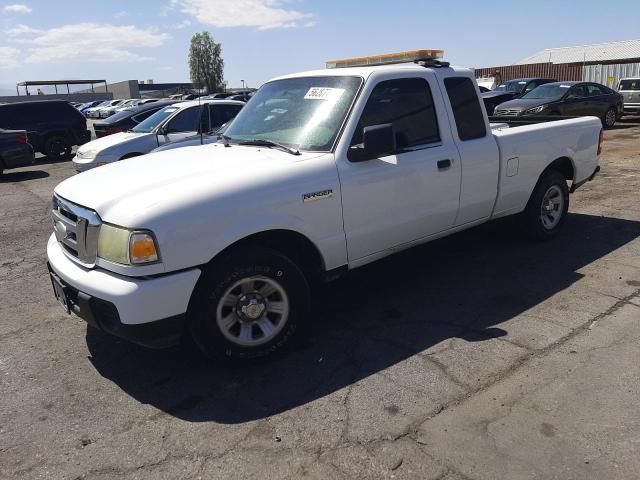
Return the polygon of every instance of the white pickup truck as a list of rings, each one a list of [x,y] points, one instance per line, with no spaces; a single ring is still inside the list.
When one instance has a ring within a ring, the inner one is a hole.
[[[47,252],[54,293],[64,308],[104,331],[146,346],[174,345],[188,331],[205,353],[236,359],[263,357],[285,345],[296,329],[309,320],[311,281],[361,266],[404,249],[507,215],[520,214],[525,228],[534,239],[549,239],[559,231],[567,212],[570,193],[597,173],[602,136],[600,119],[590,117],[491,130],[472,71],[427,59],[417,50],[414,63],[336,68],[288,75],[265,83],[227,128],[219,143],[157,153],[78,174],[56,186],[52,202],[54,233],[48,241]],[[377,56],[366,63],[389,59]]]

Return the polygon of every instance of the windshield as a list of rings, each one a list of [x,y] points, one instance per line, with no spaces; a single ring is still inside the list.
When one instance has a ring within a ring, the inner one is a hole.
[[[540,99],[553,100],[560,99],[571,87],[571,85],[561,84],[546,84],[538,87],[525,94],[522,98],[525,99]]]
[[[508,81],[496,87],[495,91],[514,92],[519,92],[523,90],[527,82],[525,81]]]
[[[149,133],[151,132],[168,117],[178,110],[178,107],[170,106],[160,110],[147,118],[132,129],[133,132],[140,133]]]
[[[302,150],[315,151],[329,151],[332,147],[349,109],[362,82],[361,77],[333,76],[295,78],[279,80],[265,84],[251,99],[226,129],[225,133],[232,141],[266,140],[282,144]]]

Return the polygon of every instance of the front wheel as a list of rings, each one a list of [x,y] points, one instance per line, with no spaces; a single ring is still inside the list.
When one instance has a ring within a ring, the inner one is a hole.
[[[603,118],[602,121],[604,128],[612,128],[614,125],[617,119],[617,113],[616,109],[612,107],[608,109]]]
[[[569,192],[565,176],[558,171],[550,170],[540,178],[530,198],[523,214],[523,219],[526,230],[531,238],[538,241],[549,240],[556,236],[565,220],[569,205]]]
[[[309,289],[305,276],[295,264],[285,256],[272,250],[259,249],[236,251],[213,263],[206,268],[193,296],[190,308],[190,328],[193,339],[206,356],[221,357],[232,360],[248,360],[271,355],[286,345],[296,330],[307,320],[310,300]]]

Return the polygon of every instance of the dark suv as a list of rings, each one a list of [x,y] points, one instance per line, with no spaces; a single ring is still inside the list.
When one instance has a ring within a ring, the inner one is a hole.
[[[35,101],[0,105],[0,128],[26,130],[29,140],[35,151],[40,152],[51,158],[58,158],[64,155],[70,155],[73,146],[83,144],[91,140],[91,134],[87,127],[85,117],[66,101],[50,100],[52,101]]]

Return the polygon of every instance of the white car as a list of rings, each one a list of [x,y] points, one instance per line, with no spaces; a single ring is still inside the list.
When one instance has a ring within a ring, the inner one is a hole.
[[[129,101],[117,106],[115,109],[114,113],[116,113],[130,109],[136,107],[150,103],[158,102],[160,99],[133,99]]]
[[[137,100],[133,99],[128,100],[120,100],[116,103],[100,108],[97,112],[98,118],[103,119],[107,118],[115,113],[117,109],[122,107],[133,106],[133,103]]]
[[[597,175],[603,128],[598,117],[586,117],[492,130],[472,71],[425,57],[429,52],[415,52],[330,62],[334,68],[279,77],[264,84],[225,130],[222,142],[167,151],[89,171],[66,180],[55,188],[52,204],[54,231],[46,245],[54,294],[64,308],[106,332],[144,345],[161,346],[175,344],[188,331],[204,353],[234,359],[261,359],[283,348],[301,326],[310,321],[310,286],[312,279],[329,279],[402,250],[499,218],[521,213],[522,227],[534,240],[550,240],[560,232],[567,215],[570,193]],[[376,60],[388,63],[394,58],[417,63],[372,65]],[[425,275],[438,276],[427,265],[416,265]],[[537,247],[530,254],[544,260],[543,249]]]
[[[242,108],[245,104],[239,101],[217,100],[210,101],[193,101],[177,103],[163,108],[134,127],[131,131],[113,134],[94,140],[79,147],[73,161],[76,171],[80,172],[109,163],[145,154],[161,145],[179,140],[197,133],[201,127],[203,132],[208,132],[231,120]]]
[[[112,101],[108,100],[99,103],[96,105],[92,107],[85,109],[83,113],[84,113],[85,117],[90,118],[94,118],[93,116],[96,111],[103,107],[109,106],[111,102]]]
[[[103,104],[97,106],[86,111],[87,118],[101,118],[101,113],[103,110],[107,110],[118,105],[124,101],[121,99],[117,99],[111,100]]]

